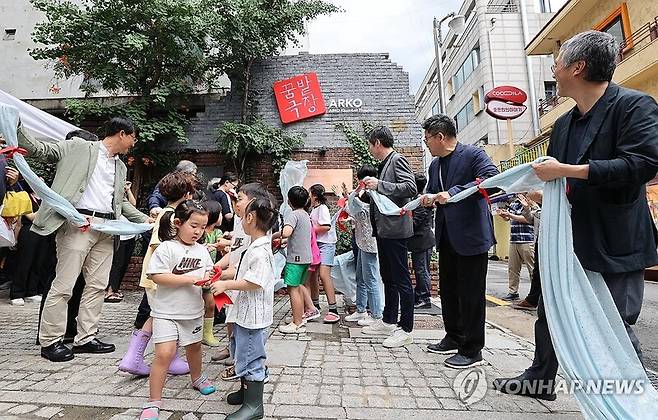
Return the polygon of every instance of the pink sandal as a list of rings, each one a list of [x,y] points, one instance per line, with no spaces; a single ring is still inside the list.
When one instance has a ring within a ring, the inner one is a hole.
[[[323,320],[324,323],[328,324],[332,324],[336,323],[340,321],[340,316],[337,314],[330,311],[325,316]]]
[[[140,416],[140,420],[159,420],[159,413],[162,405],[162,401],[150,401],[144,404],[142,412]]]

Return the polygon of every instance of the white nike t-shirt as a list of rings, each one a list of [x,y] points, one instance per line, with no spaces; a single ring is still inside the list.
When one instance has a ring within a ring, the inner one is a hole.
[[[163,242],[153,253],[146,273],[147,275],[169,273],[195,277],[200,280],[204,278],[206,272],[212,269],[213,262],[206,247],[200,244],[187,245],[175,240]],[[174,287],[170,286],[158,285],[154,299],[150,302],[151,310],[151,316],[155,318],[172,319],[195,319],[203,316],[204,310],[204,302],[202,296],[202,288],[195,285],[187,285]]]

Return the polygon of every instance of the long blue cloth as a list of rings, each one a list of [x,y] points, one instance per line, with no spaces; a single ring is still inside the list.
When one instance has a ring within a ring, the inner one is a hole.
[[[89,224],[87,218],[78,212],[71,203],[52,190],[32,171],[24,157],[17,153],[13,157],[16,167],[26,181],[45,203],[52,207],[71,223],[79,227]],[[152,229],[152,226],[146,223],[135,223],[119,220],[109,220],[102,223],[91,223],[89,227],[94,230],[111,235],[132,235],[141,233]],[[0,103],[0,130],[9,146],[18,146],[17,137],[17,132],[19,117],[19,112],[15,107]]]

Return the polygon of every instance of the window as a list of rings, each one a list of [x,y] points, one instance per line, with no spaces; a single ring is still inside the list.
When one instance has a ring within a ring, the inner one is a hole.
[[[625,52],[633,47],[632,36],[629,17],[626,3],[624,2],[605,19],[593,28],[596,30],[606,32],[614,36],[619,43],[623,48],[623,52]]]
[[[480,53],[479,46],[475,46],[470,52],[464,61],[454,75],[452,79],[452,85],[455,92],[460,88],[477,67],[480,61]]]
[[[16,30],[15,28],[5,28],[4,33],[3,40],[7,41],[8,40],[15,40]]]
[[[547,99],[553,97],[557,95],[556,86],[556,82],[554,81],[545,81],[544,84],[545,98]]]
[[[432,107],[432,115],[437,115],[439,112],[439,107],[440,109],[439,102],[438,100],[437,100]]]
[[[454,118],[456,125],[457,131],[460,131],[468,125],[475,117],[473,97],[469,100],[456,115]]]
[[[484,90],[484,86],[480,86],[478,90],[474,92],[472,96],[474,112],[476,115],[481,111],[485,109],[485,100],[484,102],[485,95]]]
[[[552,12],[551,8],[551,4],[550,0],[538,0],[539,12],[542,13],[550,13]]]

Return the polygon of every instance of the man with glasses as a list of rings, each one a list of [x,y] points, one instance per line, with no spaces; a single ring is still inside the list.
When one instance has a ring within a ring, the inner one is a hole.
[[[455,354],[444,362],[446,366],[457,369],[463,369],[483,364],[482,351],[485,338],[485,287],[488,261],[487,252],[495,242],[492,217],[486,200],[480,195],[455,203],[448,204],[447,200],[452,196],[478,183],[478,179],[482,180],[498,174],[498,170],[484,150],[457,142],[455,122],[446,115],[439,114],[428,118],[423,124],[427,147],[435,158],[430,165],[427,191],[429,195],[424,196],[422,205],[426,207],[436,206],[435,225],[436,246],[439,253],[439,278],[441,303],[446,335],[439,343],[428,346],[428,351],[440,354]]]
[[[101,342],[96,336],[113,257],[114,245],[113,236],[92,230],[85,231],[70,224],[52,207],[45,203],[39,208],[31,230],[43,236],[56,232],[56,244],[57,258],[56,275],[44,304],[39,335],[42,357],[54,362],[61,362],[73,359],[75,353],[107,353],[115,351],[115,345]],[[80,213],[97,222],[119,219],[121,215],[134,222],[146,222],[148,218],[129,203],[124,194],[127,168],[117,155],[126,153],[135,145],[136,131],[130,119],[114,117],[106,124],[106,137],[101,141],[88,142],[80,138],[51,143],[36,140],[19,125],[18,144],[27,150],[31,157],[48,162],[57,162],[57,169],[52,186],[53,190],[72,203]],[[67,323],[67,306],[78,276],[82,272],[85,279],[77,320],[77,332],[72,350],[63,344]]]
[[[572,98],[577,105],[555,121],[547,153],[556,159],[533,165],[537,176],[545,182],[564,177],[567,181],[572,223],[574,251],[584,269],[601,273],[608,288],[640,362],[643,358],[640,344],[631,327],[638,319],[642,305],[644,286],[644,268],[658,264],[656,249],[657,234],[646,200],[646,183],[654,178],[658,170],[658,104],[650,95],[618,86],[611,82],[619,53],[619,46],[612,35],[597,31],[588,31],[576,35],[562,44],[553,70],[559,96]],[[521,395],[548,400],[556,399],[554,389],[558,363],[549,331],[543,301],[540,297],[538,308],[538,319],[535,324],[535,353],[532,365],[516,378],[496,378],[494,387],[504,393]]]

